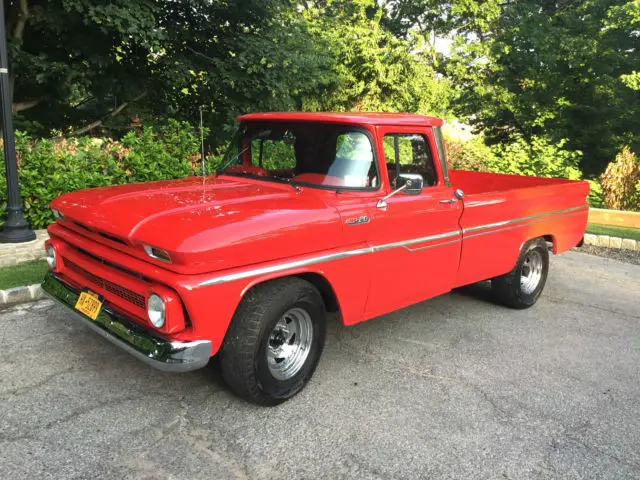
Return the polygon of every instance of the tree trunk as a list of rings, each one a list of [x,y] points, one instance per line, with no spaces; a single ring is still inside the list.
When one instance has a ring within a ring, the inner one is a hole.
[[[121,104],[112,110],[100,119],[72,132],[70,135],[75,136],[81,135],[90,131],[102,125],[105,120],[110,117],[114,117],[120,113],[123,109],[127,107],[130,103],[135,102],[140,100],[147,95],[146,90],[139,95],[130,101]]]
[[[15,6],[18,10],[16,16],[16,21],[13,30],[13,38],[21,41],[23,39],[24,31],[29,15],[29,9],[28,0],[20,0]],[[10,68],[9,80],[10,86],[10,100],[13,104],[15,81],[15,75],[14,70]],[[21,110],[16,110],[14,105],[14,111],[19,111]]]

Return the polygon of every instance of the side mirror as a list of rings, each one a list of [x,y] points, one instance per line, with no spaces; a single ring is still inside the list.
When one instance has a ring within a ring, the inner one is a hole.
[[[395,190],[394,190],[386,196],[379,200],[376,204],[377,208],[383,209],[387,207],[387,200],[401,191],[409,195],[417,195],[422,192],[424,181],[422,175],[416,174],[405,173],[398,175],[395,181]]]
[[[423,177],[419,174],[407,173],[401,173],[396,179],[396,189],[408,195],[417,195],[421,193],[423,189],[424,183]]]

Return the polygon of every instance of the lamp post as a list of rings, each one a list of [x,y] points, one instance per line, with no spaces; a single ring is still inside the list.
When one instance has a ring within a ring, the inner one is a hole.
[[[17,164],[12,116],[12,109],[8,70],[8,61],[6,43],[6,32],[4,8],[4,0],[0,4],[0,101],[1,105],[0,112],[0,119],[2,126],[7,187],[7,219],[0,233],[0,243],[20,243],[30,241],[36,238],[34,231],[29,228],[22,211],[19,192]]]

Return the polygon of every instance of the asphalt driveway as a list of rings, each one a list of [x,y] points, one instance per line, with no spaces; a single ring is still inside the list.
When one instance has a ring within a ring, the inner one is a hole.
[[[68,318],[48,300],[0,312],[0,478],[201,478],[212,479],[239,478],[369,478],[392,479],[423,478],[640,478],[640,266],[573,252],[553,259],[548,286],[537,306],[525,311],[515,311],[491,304],[482,285],[447,295],[347,329],[332,321],[323,358],[311,384],[294,399],[276,408],[258,408],[234,397],[225,389],[215,364],[191,374],[163,374],[143,365]]]

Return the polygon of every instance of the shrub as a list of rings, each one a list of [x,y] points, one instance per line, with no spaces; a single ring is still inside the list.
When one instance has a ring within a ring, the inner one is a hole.
[[[116,160],[103,149],[104,140],[85,137],[81,138],[52,140],[46,139],[34,141],[21,132],[16,132],[16,146],[18,154],[19,181],[25,216],[34,228],[42,228],[52,221],[53,217],[48,207],[49,203],[60,194],[76,190],[119,183],[123,183],[127,178]],[[6,215],[6,182],[3,171],[0,180],[0,214]]]
[[[491,171],[502,173],[547,177],[556,177],[577,180],[581,178],[582,174],[578,167],[579,162],[582,155],[580,151],[570,151],[563,148],[566,143],[566,139],[555,144],[543,137],[534,136],[529,144],[523,138],[519,138],[513,143],[496,145],[492,147],[493,155],[488,157],[485,162]]]
[[[595,208],[601,208],[605,206],[603,198],[603,190],[599,180],[587,180],[590,185],[590,190],[587,199],[590,207]]]
[[[157,132],[149,127],[140,132],[131,131],[124,136],[121,142],[112,140],[87,137],[33,140],[24,133],[16,132],[16,145],[18,160],[19,180],[25,216],[33,228],[43,228],[54,220],[48,205],[51,201],[63,193],[94,187],[155,180],[178,178],[200,173],[199,154],[200,139],[189,124],[184,122],[169,121],[166,126],[159,127]],[[0,216],[6,216],[6,186],[5,173],[3,168],[0,174]]]
[[[488,171],[487,162],[493,155],[491,148],[485,144],[482,136],[475,136],[468,140],[465,140],[447,135],[445,135],[444,140],[447,162],[449,168],[462,170],[483,171]]]
[[[483,136],[478,135],[466,140],[446,135],[445,140],[447,162],[450,168],[477,171],[492,171],[498,173],[548,177],[559,177],[571,179],[580,179],[582,174],[577,166],[581,157],[581,152],[562,149],[567,140],[554,144],[542,137],[534,137],[529,144],[521,136],[515,142],[490,146],[485,145]]]
[[[198,147],[190,152],[180,152],[172,145],[167,143],[155,133],[152,127],[145,127],[140,135],[134,131],[129,132],[122,138],[122,146],[129,151],[122,159],[122,165],[128,176],[128,182],[143,182],[155,180],[165,180],[187,176],[194,173],[194,169],[191,160],[192,155],[197,154]],[[188,139],[184,145],[189,144]]]
[[[640,163],[635,154],[631,151],[629,147],[624,147],[613,162],[609,163],[605,171],[600,178],[602,186],[604,203],[609,209],[623,210],[640,211]]]

